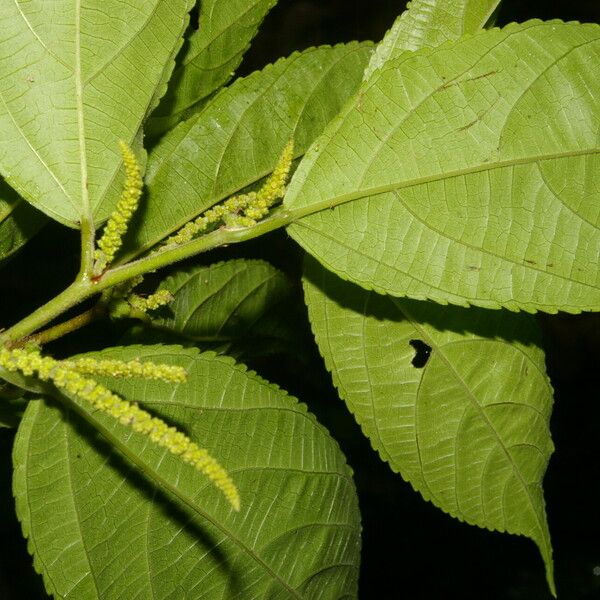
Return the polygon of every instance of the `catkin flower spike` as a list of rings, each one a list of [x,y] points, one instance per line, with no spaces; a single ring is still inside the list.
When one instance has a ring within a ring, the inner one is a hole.
[[[146,312],[149,310],[155,310],[170,303],[174,300],[174,296],[168,290],[158,290],[158,291],[146,297],[145,298],[136,294],[131,294],[127,299],[127,301],[131,307],[141,312]]]
[[[189,222],[173,235],[166,240],[165,245],[179,245],[190,241],[196,236],[204,232],[212,225],[219,222],[224,222],[227,227],[250,227],[266,216],[269,210],[285,193],[287,180],[293,159],[294,140],[290,140],[285,147],[274,170],[260,189],[255,192],[233,196],[221,204],[212,207],[194,220]]]
[[[129,361],[124,361],[112,359],[79,358],[79,359],[60,361],[64,367],[72,369],[84,375],[102,375],[121,378],[141,377],[139,378],[161,380],[167,382],[181,383],[186,381],[187,377],[186,370],[180,366],[149,362],[142,362],[136,359]]]
[[[255,193],[232,196],[222,204],[210,208],[199,217],[183,226],[177,233],[167,239],[165,243],[169,245],[178,245],[189,241],[199,234],[204,232],[209,226],[227,218],[229,215],[237,213],[247,207],[249,203],[255,195]]]
[[[122,244],[122,239],[127,230],[128,224],[137,208],[142,191],[143,183],[141,172],[135,155],[131,148],[124,142],[120,140],[119,145],[123,159],[125,171],[125,180],[121,196],[114,211],[111,215],[104,229],[103,235],[98,242],[95,254],[95,261],[94,271],[96,275],[100,275],[111,263]]]
[[[170,427],[158,417],[154,417],[134,403],[126,401],[92,379],[86,377],[69,365],[69,361],[59,361],[46,356],[42,356],[36,351],[0,348],[0,366],[11,372],[18,371],[27,376],[35,375],[43,381],[51,381],[56,387],[89,403],[92,407],[105,413],[137,432],[146,436],[153,442],[176,455],[202,473],[222,492],[234,510],[240,511],[240,497],[237,488],[226,471],[206,450],[201,448],[174,427]]]
[[[286,145],[275,168],[264,184],[257,193],[255,198],[250,202],[244,212],[244,216],[256,222],[264,218],[272,206],[285,195],[287,181],[292,164],[294,147],[293,140],[290,140]]]

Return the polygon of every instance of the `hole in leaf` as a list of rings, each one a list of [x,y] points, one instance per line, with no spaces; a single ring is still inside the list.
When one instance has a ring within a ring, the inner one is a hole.
[[[417,339],[409,340],[409,344],[413,347],[415,351],[415,355],[412,360],[411,363],[414,367],[419,368],[423,368],[426,364],[432,351],[431,347],[422,341]]]

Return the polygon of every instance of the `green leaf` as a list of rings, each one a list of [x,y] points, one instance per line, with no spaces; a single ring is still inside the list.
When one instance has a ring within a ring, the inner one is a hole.
[[[341,452],[329,435],[295,399],[229,360],[174,347],[137,347],[110,349],[94,356],[128,359],[139,358],[182,365],[188,370],[189,382],[177,385],[133,380],[109,381],[114,390],[180,427],[221,462],[239,486],[243,508],[236,514],[202,475],[117,422],[77,402],[80,411],[138,468],[137,472],[72,413],[61,409],[49,400],[32,401],[20,426],[14,452],[16,506],[38,570],[43,573],[48,590],[58,597],[78,599],[145,598],[337,598],[356,595],[360,528],[357,501],[350,471]],[[159,485],[152,487],[141,473]]]
[[[486,24],[501,0],[412,0],[405,11],[400,15],[374,52],[365,73],[365,80],[369,79],[376,70],[405,51],[415,51],[425,47],[436,47],[449,40],[455,40],[466,34],[475,33]]]
[[[204,349],[214,349],[239,359],[285,351],[295,352],[294,344],[297,340],[292,322],[288,319],[292,287],[289,279],[280,271],[264,261],[237,259],[180,271],[165,279],[158,288],[172,292],[175,300],[162,310],[150,315],[152,327],[176,334],[194,342]]]
[[[314,335],[337,389],[376,450],[386,462],[428,500],[452,516],[478,526],[527,536],[537,542],[546,566],[549,585],[554,592],[552,553],[541,483],[553,446],[549,431],[552,391],[545,369],[535,320],[530,315],[442,306],[436,304],[379,295],[337,278],[312,259],[306,261],[305,294]]]
[[[164,132],[195,112],[207,97],[222,86],[232,77],[251,41],[269,10],[276,4],[277,0],[203,0],[200,7],[199,29],[192,34],[184,46],[180,62],[175,69],[169,85],[169,89],[149,121],[145,129],[147,133],[154,135]]]
[[[167,79],[174,65],[174,57],[181,44],[191,0],[152,0],[142,3],[128,3],[115,0],[54,0],[51,4],[39,2],[12,2],[4,4],[0,18],[0,170],[8,183],[37,208],[64,224],[77,228],[83,218],[98,223],[107,217],[117,200],[122,176],[118,140],[123,139],[140,151],[142,122],[165,92]]]
[[[133,230],[127,243],[127,259],[158,243],[187,222],[219,201],[255,183],[272,171],[289,139],[294,137],[296,157],[301,155],[357,88],[371,49],[371,45],[349,44],[330,48],[314,48],[291,56],[236,82],[213,100],[206,109],[182,123],[166,136],[150,155],[147,175],[148,195],[139,227]]]
[[[531,22],[488,31],[437,48],[405,53],[376,72],[305,157],[292,180],[284,204],[299,221],[289,228],[290,234],[328,269],[369,289],[400,296],[493,308],[576,312],[600,308],[600,272],[597,261],[600,251],[600,182],[594,174],[600,167],[599,127],[600,83],[593,67],[600,61],[600,29],[597,25]]]
[[[46,221],[45,216],[27,203],[0,178],[0,263],[16,252],[25,244],[42,228]]]

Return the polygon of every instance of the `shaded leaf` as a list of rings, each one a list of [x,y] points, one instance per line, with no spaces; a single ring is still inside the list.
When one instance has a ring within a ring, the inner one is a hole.
[[[23,397],[24,391],[7,384],[0,382],[0,428],[14,428],[18,426],[24,411],[27,405],[27,401]]]
[[[143,403],[145,407],[186,431],[191,437],[207,449],[226,467],[239,487],[242,499],[241,511],[235,514],[221,495],[199,473],[122,425],[77,401],[75,406],[138,468],[137,473],[74,415],[43,399],[31,403],[20,426],[14,453],[16,506],[38,570],[43,573],[48,589],[61,598],[213,598],[336,598],[356,595],[359,542],[359,514],[351,474],[337,445],[306,410],[287,394],[226,359],[173,347],[136,347],[110,349],[94,356],[128,359],[139,358],[182,365],[188,370],[189,382],[179,385],[129,380],[102,380],[128,399]],[[158,483],[152,487],[141,473]]]
[[[545,369],[543,352],[538,348],[539,333],[531,315],[453,307],[379,295],[337,278],[312,259],[306,261],[305,294],[315,338],[338,390],[372,444],[386,462],[428,500],[451,515],[470,524],[529,537],[537,543],[546,564],[548,583],[554,592],[552,553],[541,484],[553,446],[548,428],[553,395]]]
[[[165,91],[168,77],[174,65],[174,57],[181,44],[191,0],[152,0],[142,3],[125,3],[114,0],[91,0],[85,1],[53,0],[52,7],[40,2],[6,2],[0,15],[0,128],[0,170],[6,181],[28,201],[53,218],[75,228],[83,218],[99,223],[110,213],[119,195],[121,159],[117,141],[122,138],[140,151],[142,121]]]
[[[193,33],[185,43],[179,63],[173,72],[168,91],[153,114],[145,129],[147,133],[154,135],[166,131],[195,112],[205,99],[222,86],[232,77],[251,41],[269,10],[275,5],[277,0],[203,0],[200,5],[199,29]]]
[[[239,360],[287,351],[296,353],[295,343],[297,337],[293,322],[289,318],[291,283],[283,273],[264,261],[238,259],[179,271],[161,283],[160,289],[165,289],[173,294],[174,300],[164,309],[151,316],[151,323],[154,328],[177,334],[204,349],[211,349],[233,356]]]
[[[130,258],[151,247],[217,202],[257,182],[271,172],[290,138],[294,138],[296,156],[301,155],[324,128],[358,86],[371,49],[371,45],[349,44],[330,48],[314,48],[291,56],[236,82],[213,100],[205,110],[182,123],[162,139],[150,156],[147,174],[148,196],[135,228],[126,243],[126,257]]]
[[[365,287],[398,296],[496,308],[575,312],[600,308],[600,240],[599,181],[593,175],[600,166],[598,139],[600,84],[593,67],[600,60],[600,29],[597,25],[531,22],[488,31],[437,48],[404,54],[384,66],[361,88],[356,98],[309,151],[296,172],[284,203],[296,218],[308,215],[289,227],[290,234],[330,270]]]

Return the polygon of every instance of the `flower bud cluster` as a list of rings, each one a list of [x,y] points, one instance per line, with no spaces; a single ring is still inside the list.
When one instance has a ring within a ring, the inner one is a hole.
[[[168,290],[158,290],[158,291],[146,297],[135,294],[131,294],[127,299],[127,301],[132,308],[141,312],[145,312],[149,310],[155,310],[170,303],[174,300],[174,296]]]
[[[142,191],[143,183],[141,172],[135,155],[129,146],[124,142],[120,140],[119,145],[123,159],[125,171],[125,180],[123,190],[120,198],[104,229],[103,235],[98,242],[95,257],[96,262],[94,269],[96,275],[101,274],[112,261],[122,244],[122,239],[127,230],[130,220],[137,208]]]
[[[260,190],[256,193],[256,197],[249,202],[247,207],[244,211],[244,215],[248,218],[256,222],[265,217],[271,207],[281,198],[285,195],[287,179],[290,171],[293,158],[293,142],[291,139],[285,147],[279,160],[274,170]]]

